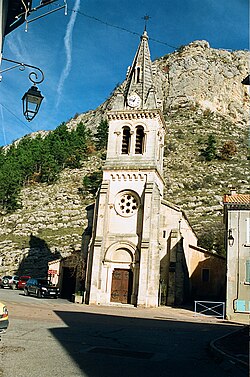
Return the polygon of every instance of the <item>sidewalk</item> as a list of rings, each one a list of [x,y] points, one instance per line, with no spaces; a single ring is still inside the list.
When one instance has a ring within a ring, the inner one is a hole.
[[[241,328],[241,329],[215,340],[210,343],[210,345],[212,352],[223,359],[228,358],[234,363],[249,369],[249,326],[245,326]]]

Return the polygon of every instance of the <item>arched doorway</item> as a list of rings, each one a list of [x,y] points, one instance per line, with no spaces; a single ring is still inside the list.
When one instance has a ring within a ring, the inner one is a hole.
[[[135,261],[135,247],[128,243],[126,244],[124,243],[119,245],[112,245],[110,249],[107,251],[104,263],[104,269],[106,266],[106,274],[104,271],[103,277],[106,276],[107,298],[108,302],[113,303],[131,304],[135,304],[135,285],[137,273],[137,265]]]

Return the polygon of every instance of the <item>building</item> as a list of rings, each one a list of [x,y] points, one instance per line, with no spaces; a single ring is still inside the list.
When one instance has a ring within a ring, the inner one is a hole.
[[[184,213],[177,207],[163,198],[164,187],[163,170],[163,153],[166,128],[162,108],[154,81],[149,49],[147,32],[144,31],[131,67],[129,68],[125,84],[115,94],[111,109],[107,113],[109,128],[107,156],[103,169],[103,179],[95,206],[87,208],[90,220],[86,236],[89,242],[83,241],[87,268],[85,288],[86,288],[85,302],[91,304],[104,304],[121,303],[147,307],[156,307],[161,304],[178,305],[189,299],[195,291],[195,284],[215,285],[208,276],[212,264],[207,267],[205,261],[217,259],[215,255],[209,255],[197,247],[197,238]]]
[[[223,201],[224,205],[224,213],[226,229],[227,263],[227,277],[226,300],[226,315],[229,320],[241,321],[245,323],[249,323],[250,305],[250,194],[238,194],[233,189],[229,195],[224,195]]]

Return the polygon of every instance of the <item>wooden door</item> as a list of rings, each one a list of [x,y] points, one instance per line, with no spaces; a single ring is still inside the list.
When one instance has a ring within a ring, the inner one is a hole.
[[[132,271],[127,269],[120,269],[116,268],[118,269],[114,269],[112,276],[111,297],[111,302],[117,302],[126,304],[131,302],[132,286]]]

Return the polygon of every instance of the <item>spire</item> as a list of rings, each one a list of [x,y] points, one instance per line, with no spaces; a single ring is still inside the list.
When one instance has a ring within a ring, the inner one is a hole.
[[[152,66],[148,42],[148,37],[146,27],[141,37],[141,40],[133,61],[132,65],[129,69],[127,77],[125,91],[124,95],[125,99],[125,104],[129,104],[129,100],[131,96],[132,96],[137,97],[137,105],[140,102],[139,108],[144,109],[153,109],[157,108],[157,103],[154,84],[153,81]]]

